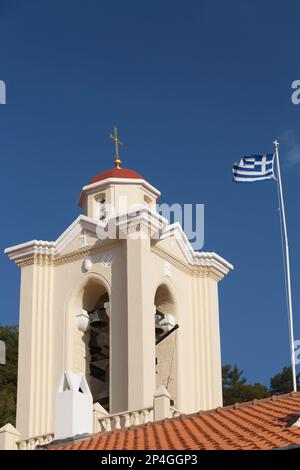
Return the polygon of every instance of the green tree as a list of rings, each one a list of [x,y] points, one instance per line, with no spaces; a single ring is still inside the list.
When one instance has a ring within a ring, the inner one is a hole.
[[[273,376],[270,380],[270,393],[273,394],[282,394],[291,392],[293,389],[292,371],[291,367],[284,367],[281,372]],[[300,384],[300,373],[298,374],[297,375],[297,388],[299,388]]]
[[[14,325],[12,326],[0,326],[0,340],[4,341],[6,346],[6,364],[0,364],[0,427],[8,423],[15,425],[16,405],[17,381],[18,342],[18,328]]]
[[[259,383],[251,384],[247,384],[246,380],[243,376],[243,370],[238,369],[237,365],[232,366],[232,365],[227,364],[222,367],[223,398],[224,407],[238,402],[243,402],[267,397],[269,394],[267,387]]]
[[[239,370],[236,364],[234,366],[227,364],[222,367],[222,379],[223,387],[230,387],[238,385],[242,385],[246,383],[246,379],[242,376],[244,371],[243,370]]]

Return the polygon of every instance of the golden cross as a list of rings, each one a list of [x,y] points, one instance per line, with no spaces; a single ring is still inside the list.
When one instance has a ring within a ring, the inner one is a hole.
[[[116,152],[114,164],[116,168],[121,168],[121,161],[119,158],[119,145],[122,146],[124,145],[123,142],[119,141],[118,136],[118,128],[114,127],[114,135],[112,134],[110,134],[110,138],[115,142],[115,152]]]

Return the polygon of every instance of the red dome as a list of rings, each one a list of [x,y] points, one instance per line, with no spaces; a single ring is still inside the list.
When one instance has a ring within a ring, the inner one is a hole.
[[[91,184],[110,178],[121,178],[140,179],[144,179],[143,176],[142,176],[133,170],[129,169],[116,168],[103,172],[96,175],[90,180],[89,184]]]

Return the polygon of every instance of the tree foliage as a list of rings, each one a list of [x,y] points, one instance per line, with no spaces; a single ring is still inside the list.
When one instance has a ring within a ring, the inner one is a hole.
[[[270,395],[267,387],[259,383],[251,384],[247,384],[246,380],[243,376],[244,371],[238,369],[237,365],[231,365],[227,364],[222,367],[223,398],[224,407],[238,402],[244,402],[256,399],[264,398]]]
[[[6,364],[0,364],[0,427],[8,423],[10,423],[15,426],[16,404],[17,382],[17,372],[18,350],[18,328],[14,325],[12,326],[0,326],[0,340],[4,341],[6,346]]]
[[[243,370],[239,370],[236,364],[234,366],[227,364],[222,367],[222,379],[223,387],[231,387],[239,385],[242,385],[246,383],[246,379],[243,376]]]
[[[270,386],[268,389],[266,386],[259,383],[252,384],[248,384],[246,379],[243,376],[243,370],[239,370],[237,365],[231,365],[227,364],[222,367],[223,398],[224,406],[230,405],[239,402],[252,401],[250,400],[264,398],[271,395],[288,393],[293,390],[292,373],[291,367],[284,367],[282,371],[273,376],[270,380]],[[300,372],[297,376],[297,387],[300,388]]]
[[[281,372],[280,372],[271,378],[270,383],[270,390],[272,394],[281,394],[291,392],[293,389],[292,371],[291,367],[284,367]],[[297,377],[297,388],[299,388],[300,384],[300,373],[298,373],[296,379]]]

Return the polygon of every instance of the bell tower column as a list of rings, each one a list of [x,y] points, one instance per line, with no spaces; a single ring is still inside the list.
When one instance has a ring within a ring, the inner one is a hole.
[[[127,321],[128,357],[128,409],[136,409],[151,406],[155,389],[155,326],[153,293],[151,287],[151,262],[150,241],[147,223],[131,223],[126,228],[125,256],[126,260],[125,266],[126,284]]]
[[[22,266],[21,279],[20,308],[20,322],[19,345],[17,401],[17,408],[16,425],[23,438],[51,433],[53,428],[52,376],[53,372],[52,366],[53,334],[52,300],[53,278],[53,255],[38,254]]]

